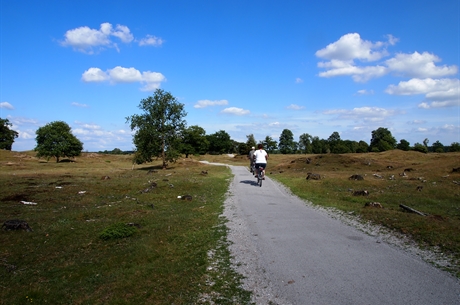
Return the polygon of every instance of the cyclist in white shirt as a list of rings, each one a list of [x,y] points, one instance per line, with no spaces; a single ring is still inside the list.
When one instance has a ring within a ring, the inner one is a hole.
[[[253,156],[255,164],[256,171],[255,175],[257,178],[257,174],[259,170],[259,168],[262,168],[263,174],[265,177],[265,170],[267,163],[268,157],[268,153],[263,149],[263,145],[262,144],[258,144],[258,150],[255,151]]]

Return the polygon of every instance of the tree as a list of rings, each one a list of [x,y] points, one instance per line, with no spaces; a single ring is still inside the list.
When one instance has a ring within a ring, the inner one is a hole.
[[[45,125],[45,126],[38,128],[36,132],[36,139],[37,145],[34,149],[37,153],[37,157],[55,157],[57,163],[61,157],[69,157],[71,158],[80,155],[83,148],[83,143],[72,134],[70,126],[66,123],[62,121],[55,121]]]
[[[255,138],[253,134],[251,134],[246,136],[247,138],[246,144],[249,149],[253,147],[256,147],[256,142]]]
[[[261,143],[263,144],[264,148],[268,153],[272,153],[276,150],[278,149],[277,142],[272,137],[268,136],[266,136],[266,137]]]
[[[322,140],[317,136],[316,136],[312,138],[312,152],[315,154],[319,154],[323,153],[324,145],[324,141]]]
[[[444,150],[444,145],[437,140],[437,141],[433,143],[432,148],[433,151],[437,153],[442,153],[446,150]]]
[[[413,150],[416,151],[424,153],[428,153],[428,148],[426,146],[419,143],[415,143],[414,146]]]
[[[233,147],[233,143],[229,134],[223,130],[221,130],[213,134],[207,136],[207,138],[209,142],[209,152],[212,154],[216,154],[229,153],[231,152]]]
[[[294,141],[293,132],[288,129],[284,129],[281,134],[279,139],[279,143],[278,145],[279,149],[282,154],[288,154],[295,153],[296,150],[296,146]]]
[[[207,138],[206,139],[206,134],[205,130],[201,127],[196,125],[194,125],[185,129],[182,134],[182,140],[181,145],[180,152],[186,155],[187,159],[189,154],[205,154],[207,151],[209,146],[209,142]]]
[[[361,139],[358,143],[358,147],[356,151],[356,153],[365,153],[369,151],[369,144],[366,142],[362,140]]]
[[[184,105],[178,102],[175,97],[161,89],[157,89],[152,96],[141,100],[138,107],[145,113],[139,115],[135,114],[126,118],[126,122],[130,124],[131,130],[136,130],[133,138],[133,142],[136,147],[135,157],[133,161],[138,164],[152,161],[152,157],[156,157],[161,156],[163,169],[167,168],[167,162],[173,162],[179,157],[180,136],[186,125],[184,118],[187,114],[184,110]]]
[[[428,151],[428,147],[429,139],[427,138],[425,138],[423,142],[423,144],[427,149]]]
[[[0,149],[11,150],[15,139],[16,138],[18,137],[18,132],[15,131],[9,128],[13,126],[12,125],[8,119],[1,119],[0,117]]]
[[[380,152],[394,149],[396,146],[396,140],[388,129],[380,127],[376,130],[372,131],[372,138],[371,140],[369,149],[373,152]]]
[[[407,140],[403,139],[402,140],[401,138],[400,143],[397,144],[396,148],[400,150],[407,151],[411,150],[410,149],[410,144]]]
[[[449,148],[449,152],[460,152],[460,143],[458,142],[455,142],[451,143],[451,144]]]
[[[307,133],[306,133],[299,135],[299,150],[304,153],[307,154],[311,154],[312,152],[312,146],[311,142],[312,140],[312,136]]]

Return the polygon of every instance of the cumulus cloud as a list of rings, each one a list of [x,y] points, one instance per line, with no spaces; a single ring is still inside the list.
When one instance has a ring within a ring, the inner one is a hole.
[[[103,71],[99,68],[96,68],[92,67],[85,71],[82,76],[82,80],[85,82],[100,82],[107,81],[109,78],[109,76]]]
[[[6,109],[13,110],[14,108],[10,103],[6,102],[1,102],[0,105],[0,109]]]
[[[294,104],[290,104],[290,105],[286,107],[287,109],[294,110],[301,110],[305,108],[306,107]]]
[[[383,57],[388,55],[388,52],[384,49],[381,48],[388,44],[381,42],[377,42],[373,43],[369,41],[361,39],[360,35],[357,33],[350,33],[345,35],[344,35],[337,41],[316,52],[315,55],[318,57],[331,60],[350,61],[357,59],[364,61],[375,61],[380,59]],[[390,41],[394,42],[394,38],[391,36],[392,40]]]
[[[341,119],[351,120],[358,121],[373,121],[371,122],[381,121],[388,117],[394,116],[398,112],[394,110],[377,107],[361,107],[357,108],[354,108],[350,110],[344,109],[339,109],[324,111],[323,114],[330,115],[337,115]]]
[[[139,41],[139,46],[161,46],[164,42],[164,40],[155,36],[151,35],[147,35],[147,36]]]
[[[411,54],[407,54],[401,53],[386,61],[386,64],[390,70],[401,74],[402,76],[420,78],[432,78],[443,77],[456,74],[459,69],[455,66],[446,66],[446,65],[439,67],[434,64],[442,60],[438,56],[425,52],[421,53],[415,52]]]
[[[64,46],[71,46],[76,50],[84,53],[93,54],[96,47],[102,48],[107,47],[118,48],[118,44],[112,41],[112,37],[118,38],[123,43],[130,43],[134,38],[128,27],[123,25],[117,25],[114,29],[111,23],[102,23],[99,29],[92,29],[87,26],[84,26],[69,30],[64,35],[64,40],[61,44]]]
[[[392,95],[408,95],[425,94],[429,92],[435,92],[444,91],[457,88],[458,84],[458,79],[438,79],[426,78],[424,79],[414,78],[408,81],[402,81],[397,85],[392,85],[388,86],[385,92]]]
[[[234,107],[228,107],[230,108],[225,108],[225,109],[221,111],[221,113],[235,115],[240,116],[249,114],[250,112],[251,111],[240,108]]]
[[[217,106],[228,105],[228,101],[226,100],[213,100],[215,101],[209,100],[199,100],[194,106],[194,108],[205,108],[211,106]]]
[[[296,78],[295,82],[296,84],[303,83],[303,79],[299,78]]]
[[[92,54],[105,48],[115,48],[118,52],[119,50],[117,42],[128,44],[134,41],[134,36],[127,26],[118,24],[114,27],[109,23],[106,22],[101,24],[99,29],[93,29],[87,26],[84,26],[69,30],[64,35],[64,40],[60,42],[62,46],[71,46],[74,50],[88,54]],[[164,42],[164,40],[152,35],[148,35],[138,41],[139,46],[161,46]]]
[[[143,91],[152,91],[159,88],[162,82],[166,81],[164,75],[158,72],[153,72],[149,71],[141,72],[133,67],[127,68],[119,66],[103,72],[100,68],[91,67],[82,74],[82,80],[85,82],[101,82],[108,81],[113,84],[122,83],[129,83],[138,82],[144,85],[141,89]]]

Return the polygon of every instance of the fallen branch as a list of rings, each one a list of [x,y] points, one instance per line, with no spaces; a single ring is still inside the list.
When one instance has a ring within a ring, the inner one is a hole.
[[[398,205],[405,210],[406,210],[410,212],[415,213],[422,216],[427,216],[428,214],[423,213],[412,208],[404,205],[402,204]]]

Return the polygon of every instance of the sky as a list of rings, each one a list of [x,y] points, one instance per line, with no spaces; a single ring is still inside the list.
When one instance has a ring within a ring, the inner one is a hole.
[[[247,135],[253,134],[257,142],[268,136],[277,141],[285,128],[291,130],[296,141],[304,133],[324,139],[338,131],[342,140],[371,141],[372,131],[381,127],[389,129],[398,142],[403,138],[412,145],[428,140],[429,145],[439,140],[445,146],[460,141],[460,0],[355,1],[331,0],[312,1],[182,0],[120,1],[0,0],[0,117],[8,120],[19,134],[13,145],[14,152],[35,149],[36,129],[54,121],[64,121],[72,128],[72,132],[84,145],[84,151],[133,150],[132,133],[125,117],[142,113],[138,104],[159,89],[169,92],[185,107],[187,126],[198,125],[209,135],[224,129],[235,141],[247,142]]]

